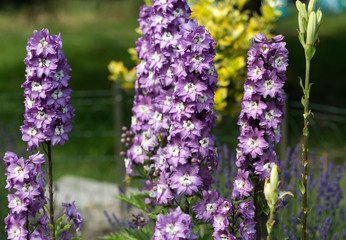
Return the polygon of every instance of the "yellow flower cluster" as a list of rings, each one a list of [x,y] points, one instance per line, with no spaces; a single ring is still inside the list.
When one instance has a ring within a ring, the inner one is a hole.
[[[243,86],[246,75],[246,58],[249,45],[249,39],[259,32],[269,37],[273,26],[273,22],[278,18],[280,14],[277,10],[277,4],[269,4],[277,0],[263,0],[260,11],[260,15],[252,11],[246,10],[246,4],[249,0],[189,0],[192,11],[192,18],[198,19],[199,24],[204,25],[210,32],[217,43],[216,48],[215,66],[218,73],[218,82],[217,89],[215,93],[215,110],[223,114],[233,115],[239,112],[243,93]],[[132,87],[136,77],[134,68],[129,71],[121,62],[112,61],[108,67],[111,74],[108,79],[115,81],[121,82],[124,87]],[[134,49],[128,49],[133,59],[137,64],[138,62]],[[151,0],[144,0],[147,5],[151,5]]]
[[[215,110],[224,114],[234,115],[240,111],[240,104],[243,94],[243,86],[246,75],[246,63],[247,52],[249,48],[249,39],[260,32],[270,38],[270,33],[273,28],[273,22],[279,17],[280,13],[274,5],[269,3],[267,0],[263,1],[260,11],[260,15],[255,12],[246,9],[247,0],[190,0],[192,11],[192,18],[198,19],[199,24],[204,25],[210,32],[212,36],[217,42],[216,49],[215,66],[218,73],[218,85],[215,94]]]

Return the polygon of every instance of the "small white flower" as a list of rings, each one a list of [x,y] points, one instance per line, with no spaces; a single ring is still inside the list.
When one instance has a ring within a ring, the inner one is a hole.
[[[47,115],[46,113],[42,111],[38,111],[37,116],[36,114],[36,119],[41,120],[42,120],[42,121],[46,119]]]
[[[207,95],[204,93],[203,92],[203,96],[199,96],[198,98],[198,102],[201,103],[203,103],[207,101],[208,99]]]
[[[178,232],[179,228],[173,224],[171,223],[169,224],[167,224],[165,230],[167,234],[172,235],[176,234]]]
[[[154,23],[157,24],[161,24],[163,21],[163,17],[159,15],[156,15],[154,19]]]
[[[283,57],[281,56],[277,58],[276,58],[274,62],[275,63],[275,67],[279,67],[282,66],[283,62]]]
[[[249,104],[249,108],[251,111],[254,110],[256,111],[258,107],[258,105],[255,101],[251,101]]]
[[[169,153],[174,157],[175,157],[179,156],[180,150],[178,146],[173,146],[169,147]]]
[[[37,130],[35,128],[29,127],[27,134],[30,136],[35,136],[37,134]]]
[[[183,102],[178,102],[176,105],[177,112],[180,113],[184,111],[185,110],[185,106]]]
[[[274,110],[272,109],[268,111],[265,113],[265,118],[267,122],[270,122],[274,120]]]
[[[256,67],[253,71],[255,76],[260,76],[262,73],[262,71],[260,67],[256,66]]]
[[[155,111],[153,118],[156,122],[161,122],[162,121],[162,117],[163,117],[162,113],[160,113],[157,111]]]
[[[135,146],[134,147],[134,151],[135,155],[141,155],[143,152],[142,148],[140,148],[142,147],[137,145]]]
[[[57,82],[58,81],[59,81],[63,79],[64,75],[63,70],[61,70],[57,72],[54,74],[54,76]]]

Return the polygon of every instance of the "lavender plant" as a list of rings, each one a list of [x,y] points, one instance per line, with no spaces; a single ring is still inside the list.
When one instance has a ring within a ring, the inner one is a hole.
[[[15,154],[10,152],[6,153],[4,159],[7,169],[7,187],[10,192],[8,195],[10,214],[5,221],[9,239],[72,239],[67,231],[71,225],[63,225],[63,217],[59,218],[55,224],[54,217],[52,166],[52,160],[51,147],[58,144],[63,145],[68,139],[68,135],[72,127],[73,110],[70,100],[71,90],[68,85],[70,67],[67,63],[62,47],[62,41],[60,35],[50,36],[47,28],[38,32],[35,29],[33,37],[29,38],[27,48],[27,55],[25,59],[26,66],[26,80],[22,85],[25,96],[25,104],[24,125],[20,127],[22,134],[22,140],[27,142],[27,151],[33,152],[42,147],[48,157],[49,201],[49,209],[48,214],[45,208],[46,200],[44,193],[45,179],[44,181],[45,172],[42,167],[45,162],[45,158],[39,151],[27,160],[20,158]],[[70,204],[64,203],[68,220],[73,220],[77,230],[81,229],[83,218],[76,211],[74,203]],[[34,219],[39,217],[34,225],[30,219]],[[45,221],[49,219],[50,225]],[[12,189],[16,190],[11,194]]]
[[[302,199],[302,240],[307,240],[307,225],[308,211],[309,213],[307,202],[308,204],[308,183],[307,185],[308,177],[308,166],[309,162],[308,157],[309,118],[312,113],[309,109],[309,102],[311,85],[309,82],[310,68],[310,64],[311,60],[315,54],[316,48],[319,42],[318,35],[318,31],[321,23],[322,17],[322,13],[320,9],[315,13],[316,0],[310,0],[309,3],[308,8],[298,0],[296,4],[298,10],[299,36],[299,40],[303,47],[304,48],[306,64],[306,69],[304,87],[301,79],[300,84],[304,94],[301,101],[304,108],[304,112],[303,116],[304,120],[303,135],[303,139],[302,150],[303,148],[302,160],[303,170],[302,175],[302,179],[300,183],[301,192],[303,196]]]

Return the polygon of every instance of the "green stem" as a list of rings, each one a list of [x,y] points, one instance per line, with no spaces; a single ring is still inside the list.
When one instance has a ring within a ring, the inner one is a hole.
[[[302,197],[302,240],[306,240],[307,238],[307,217],[308,213],[307,196],[308,188],[307,190],[308,168],[308,140],[309,134],[308,130],[309,116],[309,102],[310,88],[309,84],[310,66],[310,61],[312,60],[305,55],[306,61],[305,85],[304,94],[304,118],[303,141],[303,157],[302,161],[303,169],[302,177],[303,183],[305,190]]]
[[[267,240],[272,240],[272,231],[275,221],[274,223],[275,212],[276,206],[275,208],[270,210],[270,217],[267,223],[267,229],[268,233]]]
[[[48,150],[48,168],[49,186],[49,221],[53,228],[52,233],[52,240],[55,240],[55,230],[54,213],[54,204],[53,199],[54,201],[53,194],[53,180],[52,165],[51,146],[51,142],[46,142]]]

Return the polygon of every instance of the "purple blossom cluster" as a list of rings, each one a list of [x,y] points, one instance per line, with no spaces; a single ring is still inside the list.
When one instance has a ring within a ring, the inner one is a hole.
[[[239,118],[240,134],[237,152],[237,159],[236,164],[238,168],[238,175],[234,181],[233,199],[240,199],[248,196],[253,189],[253,187],[249,181],[249,174],[257,174],[262,181],[270,176],[271,167],[275,164],[279,165],[276,157],[275,146],[281,139],[281,124],[284,114],[284,106],[285,94],[282,88],[286,79],[285,72],[288,65],[288,52],[285,46],[287,44],[281,41],[285,38],[281,35],[276,36],[269,40],[263,35],[259,33],[254,38],[253,43],[248,52],[248,77],[245,82],[244,87],[244,95],[242,103],[242,109]]]
[[[27,55],[24,61],[26,65],[26,81],[21,85],[24,89],[25,99],[25,105],[24,124],[21,128],[22,136],[23,141],[27,142],[27,148],[30,152],[38,148],[41,143],[50,141],[53,146],[57,144],[63,145],[68,139],[68,135],[72,127],[73,109],[70,100],[71,89],[68,88],[69,72],[71,69],[67,62],[62,49],[62,42],[60,34],[51,36],[47,28],[38,32],[35,29],[33,37],[28,39],[27,51]]]
[[[46,200],[44,196],[44,191],[45,181],[44,179],[45,173],[41,166],[46,162],[43,154],[37,153],[29,157],[28,159],[20,158],[14,153],[10,152],[6,152],[3,159],[5,163],[7,171],[6,175],[7,177],[7,183],[6,187],[10,193],[8,195],[10,214],[5,219],[5,230],[8,235],[8,239],[15,240],[40,239],[49,239],[48,234],[47,216],[43,208],[44,204],[46,204]]]
[[[193,233],[192,228],[192,220],[190,215],[182,213],[180,206],[175,209],[171,209],[167,216],[162,215],[158,215],[157,222],[155,227],[154,234],[152,240],[192,240],[197,239],[197,236]]]
[[[125,160],[128,175],[132,173],[133,165],[144,165],[144,170],[156,178],[152,181],[148,181],[144,190],[151,192],[156,199],[156,204],[168,204],[177,195],[191,196],[202,190],[208,190],[212,182],[210,171],[217,165],[214,149],[214,138],[209,134],[215,118],[212,108],[214,104],[213,100],[217,77],[213,61],[215,54],[215,42],[203,26],[199,26],[196,20],[189,19],[191,11],[185,0],[154,0],[152,7],[143,6],[140,11],[139,23],[143,35],[137,42],[136,52],[140,63],[136,68],[137,80],[135,85],[136,95],[134,101],[131,128],[133,135],[132,144],[128,149]]]
[[[63,213],[64,213],[67,218],[67,222],[68,222],[72,221],[76,230],[76,231],[80,231],[82,229],[84,220],[80,213],[77,211],[77,207],[75,205],[75,201],[74,201],[71,203],[63,202],[62,205],[65,208]]]

